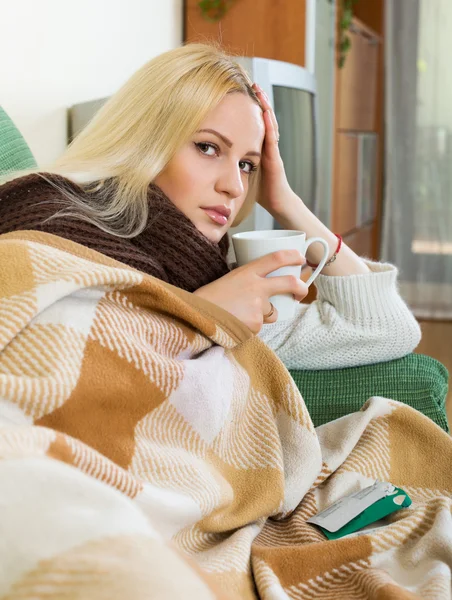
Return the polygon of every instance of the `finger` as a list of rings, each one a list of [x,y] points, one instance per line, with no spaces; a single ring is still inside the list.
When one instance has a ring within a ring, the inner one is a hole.
[[[272,118],[274,129],[276,133],[277,143],[279,140],[280,135],[279,130],[279,126],[277,121],[276,116],[273,110],[273,108],[270,113]]]
[[[274,126],[271,116],[271,111],[268,110],[264,112],[264,119],[266,127],[265,144],[267,144],[271,147],[277,147],[278,143],[278,133]]]
[[[276,137],[279,138],[279,128],[275,113],[272,107],[269,102],[267,97],[268,104],[269,108],[268,108],[272,122],[273,127],[274,131],[275,129]]]
[[[265,110],[268,110],[271,118],[272,124],[272,126],[275,132],[276,136],[276,138],[279,138],[279,126],[273,108],[270,103],[269,99],[265,92],[261,92],[264,98]]]
[[[278,318],[278,311],[276,307],[274,307],[269,301],[269,307],[267,311],[263,316],[263,322],[264,324],[268,324],[276,322]],[[271,316],[267,317],[264,315],[270,313],[273,309]]]
[[[296,301],[300,302],[305,298],[308,293],[308,287],[304,281],[293,275],[289,275],[285,276],[281,276],[271,277],[266,279],[266,291],[269,295],[269,297],[280,294],[292,294]]]
[[[253,86],[261,104],[264,111],[270,109],[271,107],[268,96],[267,95],[257,84],[254,84]]]
[[[273,128],[276,133],[276,138],[279,138],[279,128],[275,113],[271,105],[268,97],[266,93],[256,84],[254,84],[254,88],[262,105],[263,111],[270,111],[270,114]]]
[[[279,250],[279,251],[271,253],[249,263],[245,265],[258,275],[262,277],[266,277],[270,273],[280,268],[287,266],[294,266],[303,265],[306,261],[305,257],[297,250]]]

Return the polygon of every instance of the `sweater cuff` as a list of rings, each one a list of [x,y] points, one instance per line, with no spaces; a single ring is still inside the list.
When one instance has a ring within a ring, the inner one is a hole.
[[[338,276],[319,275],[315,282],[318,292],[318,299],[322,302],[327,302],[334,306],[336,310],[346,318],[354,321],[359,320],[368,321],[370,316],[387,318],[387,309],[388,303],[393,303],[395,299],[399,299],[397,284],[398,269],[389,263],[380,263],[364,260],[370,271],[369,273]]]

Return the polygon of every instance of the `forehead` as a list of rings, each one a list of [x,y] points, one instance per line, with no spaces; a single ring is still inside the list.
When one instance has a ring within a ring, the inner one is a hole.
[[[241,93],[232,93],[225,96],[218,106],[213,109],[206,117],[202,123],[201,128],[210,128],[216,130],[230,139],[233,143],[247,146],[246,150],[260,150],[265,134],[265,127],[263,119],[262,110],[249,96]]]

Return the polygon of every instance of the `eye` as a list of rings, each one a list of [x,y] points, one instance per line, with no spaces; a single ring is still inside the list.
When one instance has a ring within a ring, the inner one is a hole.
[[[203,154],[207,156],[213,156],[218,155],[219,151],[218,147],[214,144],[205,142],[197,142],[199,143],[195,143],[195,145],[199,151]],[[210,150],[214,152],[209,152]]]
[[[219,147],[215,144],[211,142],[193,142],[198,151],[205,156],[212,157],[219,156],[220,152]],[[240,168],[245,174],[249,175],[253,172],[257,170],[257,166],[251,161],[246,161],[242,160],[238,162]]]
[[[247,174],[251,174],[253,172],[257,170],[257,167],[253,162],[249,161],[240,161],[239,164],[240,168]]]

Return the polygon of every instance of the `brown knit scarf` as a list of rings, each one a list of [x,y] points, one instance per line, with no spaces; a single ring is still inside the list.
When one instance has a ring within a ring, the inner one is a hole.
[[[37,174],[31,174],[11,181],[0,186],[0,234],[18,230],[36,230],[53,234],[81,244],[178,287],[191,292],[225,275],[230,269],[227,262],[228,242],[226,234],[218,245],[207,239],[177,207],[173,204],[157,186],[151,185],[149,189],[149,218],[147,227],[142,233],[131,239],[125,239],[107,233],[92,224],[71,216],[59,216],[49,221],[45,220],[62,209],[63,193]],[[45,174],[46,178],[79,194],[85,194],[80,187],[66,179],[55,175]]]

